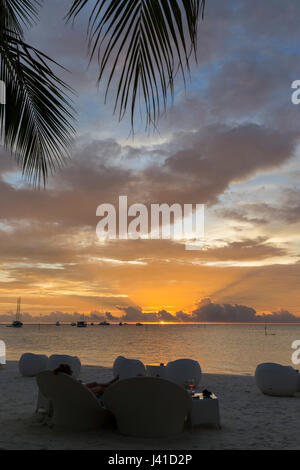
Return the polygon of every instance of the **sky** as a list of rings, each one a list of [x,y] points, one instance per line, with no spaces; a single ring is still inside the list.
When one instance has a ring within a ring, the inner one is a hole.
[[[71,319],[83,313],[101,319],[104,312],[110,312],[107,318],[131,321],[153,320],[204,321],[250,321],[262,319],[262,314],[271,314],[273,320],[293,320],[300,315],[300,186],[299,107],[291,102],[291,82],[300,78],[300,57],[299,6],[297,0],[268,0],[207,0],[204,22],[200,21],[198,35],[198,64],[192,64],[190,80],[185,91],[180,76],[176,80],[174,101],[161,118],[156,132],[145,133],[143,123],[137,120],[134,140],[130,134],[130,123],[127,117],[120,124],[111,111],[116,82],[112,88],[112,98],[104,105],[104,84],[96,87],[97,64],[93,62],[89,68],[85,36],[87,21],[85,13],[73,25],[64,23],[64,16],[71,2],[67,0],[44,1],[39,23],[26,34],[26,39],[67,68],[70,72],[58,72],[75,89],[74,104],[77,110],[76,136],[70,158],[62,169],[49,178],[46,190],[34,188],[24,180],[14,160],[0,148],[0,319],[5,320],[15,310],[17,297],[22,296],[22,310],[27,318],[40,315],[46,319]],[[205,204],[205,242],[202,251],[186,251],[182,240],[124,240],[98,241],[96,207],[103,203],[117,204],[119,195],[127,195],[129,203]]]

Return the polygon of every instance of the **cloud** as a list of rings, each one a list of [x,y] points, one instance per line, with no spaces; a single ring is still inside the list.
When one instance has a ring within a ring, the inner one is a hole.
[[[243,305],[233,304],[222,304],[214,303],[208,298],[201,300],[196,309],[192,313],[192,320],[196,322],[222,322],[227,323],[236,322],[240,323],[249,322],[299,322],[300,319],[286,310],[282,310],[268,314],[263,314],[261,315],[257,314],[254,308]]]
[[[249,224],[254,225],[264,225],[268,223],[268,221],[266,218],[257,216],[258,215],[252,215],[246,210],[246,205],[243,207],[227,208],[217,209],[216,212],[217,215],[227,219]],[[264,205],[260,203],[259,208],[259,213],[263,212]],[[256,209],[258,208],[257,205],[255,205]],[[255,214],[258,212],[254,211]]]
[[[142,321],[149,322],[157,321],[157,317],[155,313],[143,313],[141,308],[139,307],[134,307],[130,306],[128,307],[118,307],[120,311],[124,311],[126,313],[125,314],[121,316],[121,320],[125,322],[138,322]]]
[[[252,0],[250,4],[247,0],[242,0],[239,4],[239,8],[236,9],[236,15],[240,20],[244,22],[244,26],[254,42],[259,42],[263,39],[272,45],[273,41],[273,36],[276,32],[276,37],[280,43],[280,41],[293,41],[299,38],[298,33],[299,33],[297,17],[298,9],[298,4],[297,0],[290,0],[285,3],[285,9],[278,15],[273,13],[280,11],[281,4],[280,0],[275,0],[264,2],[259,1],[261,0]]]
[[[161,310],[156,313],[157,322],[158,321],[170,322],[174,321],[174,315],[171,314],[165,310]],[[176,317],[177,319],[177,316]]]
[[[223,322],[227,323],[234,322],[278,322],[299,322],[300,318],[286,310],[282,309],[278,311],[267,314],[257,314],[256,310],[249,306],[234,304],[221,304],[213,303],[209,298],[202,300],[198,305],[197,309],[192,312],[192,317],[194,321],[205,322]]]
[[[65,169],[50,181],[47,191],[35,190],[25,185],[21,186],[5,180],[0,181],[0,202],[1,220],[27,220],[59,224],[64,227],[95,226],[96,220],[95,214],[96,208],[101,202],[117,203],[119,194],[128,194],[131,201],[146,202],[214,203],[232,182],[243,180],[257,172],[279,166],[294,154],[294,134],[288,133],[282,134],[258,125],[248,124],[231,128],[227,126],[215,126],[200,130],[191,140],[182,136],[181,143],[182,150],[168,156],[162,164],[158,162],[143,169],[132,169],[119,165],[119,159],[129,151],[127,146],[125,150],[113,140],[94,140],[84,145],[79,144],[75,152],[74,158]],[[159,153],[159,147],[152,152]]]
[[[298,317],[284,309],[281,309],[281,310],[277,312],[273,312],[270,314],[263,314],[259,316],[258,316],[260,321],[265,322],[287,322],[285,323],[292,322],[299,322],[299,317]]]
[[[242,305],[218,304],[212,303],[210,299],[203,299],[199,304],[197,308],[192,313],[192,317],[194,321],[201,322],[251,322],[256,321],[256,312],[253,308]]]
[[[220,208],[216,209],[216,214],[221,217],[239,222],[246,223],[253,225],[263,226],[268,224],[277,223],[282,224],[282,222],[290,224],[296,224],[300,222],[300,190],[288,188],[285,188],[280,191],[280,197],[278,203],[265,203],[267,202],[247,203],[239,202],[239,204],[234,207],[228,208]]]
[[[260,170],[266,170],[279,165],[292,156],[295,144],[296,133],[282,133],[266,127],[250,123],[231,127],[224,125],[214,125],[201,130],[192,141],[192,145],[168,158],[164,166],[169,170],[186,175],[195,175],[200,183],[206,187],[219,185],[219,191],[223,192],[230,182],[241,180]]]

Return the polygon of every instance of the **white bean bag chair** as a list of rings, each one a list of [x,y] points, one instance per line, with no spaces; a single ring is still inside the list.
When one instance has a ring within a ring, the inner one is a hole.
[[[115,377],[119,375],[121,371],[122,365],[126,359],[124,356],[118,356],[115,360],[113,366],[113,376]]]
[[[293,396],[297,390],[298,386],[298,380],[297,373],[292,367],[288,366],[284,366],[279,364],[273,363],[262,363],[257,366],[255,373],[255,379],[257,387],[261,390],[261,392],[267,395],[276,396]]]
[[[300,392],[300,373],[298,371],[294,371],[296,372],[297,380],[297,392]]]
[[[95,429],[99,429],[109,422],[112,418],[111,414],[103,408],[96,397],[87,387],[76,380],[72,377],[62,373],[55,375],[52,371],[46,370],[37,375],[37,383],[42,396],[45,396],[48,401],[52,403],[53,410],[52,421],[53,427],[75,431],[82,431]]]
[[[296,392],[300,392],[300,375],[299,370],[296,369],[290,366],[286,366],[288,367],[293,371],[296,373],[297,383],[297,388]]]
[[[2,340],[0,340],[0,367],[6,364],[6,349],[5,342]]]
[[[61,355],[56,354],[50,356],[48,364],[48,368],[49,370],[53,370],[57,368],[61,364],[68,364],[71,368],[73,373],[73,377],[76,379],[79,378],[81,369],[81,363],[78,357],[77,356]]]
[[[146,370],[144,364],[140,361],[136,359],[132,359],[126,358],[122,356],[118,356],[113,365],[113,374],[115,378],[118,374],[121,380],[138,376],[146,376]]]
[[[48,357],[45,355],[29,353],[24,353],[19,360],[19,370],[21,375],[25,377],[33,377],[42,371],[47,369],[48,363]]]
[[[168,363],[166,367],[166,378],[171,381],[183,387],[185,387],[188,381],[192,379],[194,380],[195,387],[197,387],[201,380],[201,368],[198,362],[191,359],[179,359]]]
[[[117,423],[118,431],[122,434],[142,438],[156,438],[173,436],[182,432],[186,418],[192,407],[192,400],[188,393],[177,385],[167,380],[161,378],[145,377],[134,377],[126,380],[119,381],[107,388],[103,395],[103,402],[107,410],[111,411],[115,418]]]

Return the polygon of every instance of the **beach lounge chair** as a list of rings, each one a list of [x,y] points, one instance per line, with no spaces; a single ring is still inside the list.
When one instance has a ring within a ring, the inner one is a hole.
[[[114,362],[113,367],[113,374],[115,378],[118,374],[121,380],[133,377],[140,376],[146,376],[146,370],[144,364],[139,360],[126,358],[122,356],[118,356]]]
[[[81,368],[81,362],[77,356],[61,355],[56,354],[51,356],[48,360],[47,365],[48,366],[41,370],[53,370],[57,368],[61,364],[68,364],[71,368],[73,372],[73,376],[75,379],[79,379]],[[50,416],[52,410],[49,401],[39,390],[36,408],[36,412],[40,412],[42,411]]]
[[[34,377],[40,372],[47,369],[48,363],[48,357],[45,355],[29,353],[23,353],[18,362],[20,374],[25,377]]]
[[[153,437],[166,437],[176,435],[183,431],[185,420],[192,407],[192,402],[191,398],[187,392],[177,385],[165,379],[149,377],[135,377],[117,382],[109,387],[103,394],[103,402],[106,408],[111,411],[117,422],[118,431],[122,434],[132,436],[148,438]]]
[[[110,421],[112,417],[110,413],[102,407],[95,395],[84,385],[67,374],[60,373],[56,375],[51,371],[42,371],[36,378],[41,393],[52,403],[53,409],[52,423],[57,428],[68,429],[77,431],[90,430],[102,427]]]
[[[187,385],[187,381],[192,380],[193,378],[195,387],[197,387],[201,380],[201,368],[198,362],[191,359],[179,359],[168,363],[166,367],[166,378],[171,381],[183,387]]]
[[[274,396],[293,396],[297,390],[298,386],[298,378],[297,373],[292,367],[288,366],[284,366],[279,364],[273,363],[262,363],[257,366],[255,373],[255,378],[256,384],[263,394]]]

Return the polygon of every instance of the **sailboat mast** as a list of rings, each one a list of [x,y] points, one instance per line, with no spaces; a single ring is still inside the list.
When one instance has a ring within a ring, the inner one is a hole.
[[[17,300],[17,304],[16,319],[18,321],[20,321],[21,315],[20,304],[21,306],[21,298],[20,296]]]

